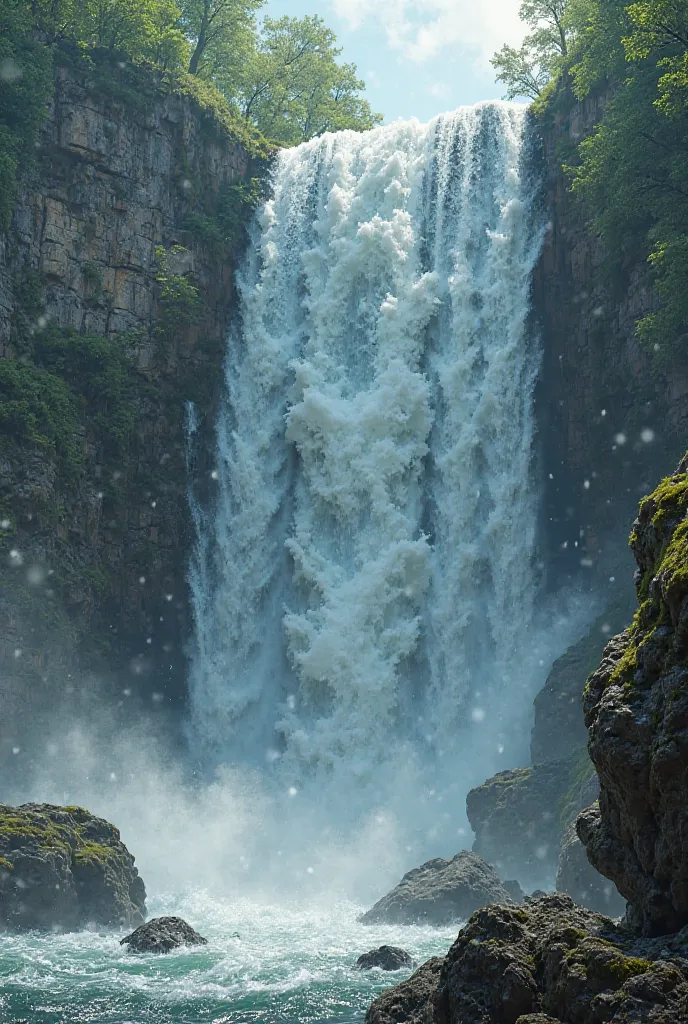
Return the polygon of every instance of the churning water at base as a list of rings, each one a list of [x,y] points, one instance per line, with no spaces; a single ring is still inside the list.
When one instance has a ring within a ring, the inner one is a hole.
[[[515,104],[487,103],[441,116],[428,125],[401,122],[369,132],[328,135],[279,154],[271,198],[259,211],[240,283],[241,321],[229,338],[226,368],[227,397],[218,423],[217,507],[199,526],[199,550],[193,572],[197,642],[191,682],[192,734],[208,759],[270,763],[278,780],[292,789],[345,779],[350,790],[381,789],[421,765],[481,760],[482,777],[525,748],[518,730],[537,684],[527,664],[537,580],[534,545],[536,506],[532,461],[532,396],[539,351],[528,331],[530,277],[543,234],[534,214],[536,183],[524,170],[525,111]]]
[[[7,1024],[286,1024],[360,1024],[371,1001],[383,989],[409,976],[409,969],[392,973],[356,971],[353,966],[358,955],[369,948],[372,940],[406,947],[420,964],[433,955],[446,953],[457,929],[384,927],[371,931],[354,920],[362,908],[348,903],[323,906],[283,903],[266,905],[246,900],[223,901],[199,891],[184,897],[162,897],[151,904],[151,913],[177,913],[194,922],[209,940],[208,947],[183,949],[164,956],[127,954],[119,944],[119,935],[86,932],[52,936],[0,936],[0,1019]]]

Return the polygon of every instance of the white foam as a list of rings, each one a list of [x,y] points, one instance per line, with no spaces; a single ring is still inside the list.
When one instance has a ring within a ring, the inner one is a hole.
[[[242,324],[229,337],[226,369],[227,397],[218,425],[218,505],[205,525],[192,575],[198,641],[191,679],[192,735],[200,753],[212,761],[242,758],[270,766],[287,787],[343,778],[378,789],[408,766],[442,756],[448,745],[482,761],[474,776],[479,780],[514,754],[514,716],[526,719],[538,678],[515,685],[513,665],[527,655],[537,581],[533,564],[537,496],[531,467],[533,432],[532,393],[538,365],[538,346],[527,330],[530,275],[542,237],[532,213],[533,185],[521,179],[525,111],[514,104],[490,103],[444,115],[429,124],[398,123],[368,132],[331,134],[279,154],[271,198],[258,213],[240,284]]]

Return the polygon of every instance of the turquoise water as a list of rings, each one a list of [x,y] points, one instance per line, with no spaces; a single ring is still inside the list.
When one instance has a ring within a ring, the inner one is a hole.
[[[372,999],[381,991],[408,976],[409,970],[392,973],[354,971],[353,964],[360,953],[386,942],[407,949],[419,963],[433,955],[446,952],[458,929],[434,929],[422,927],[364,926],[355,921],[364,908],[351,902],[263,902],[248,898],[218,900],[201,891],[181,895],[168,894],[148,899],[149,915],[180,914],[209,939],[209,946],[161,956],[128,954],[118,943],[122,933],[86,932],[52,935],[0,936],[0,1020],[5,1024],[250,1024],[360,1024]]]

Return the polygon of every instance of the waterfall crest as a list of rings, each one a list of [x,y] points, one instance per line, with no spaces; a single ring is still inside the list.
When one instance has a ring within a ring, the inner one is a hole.
[[[439,117],[428,125],[401,122],[360,134],[348,131],[324,136],[278,156],[271,197],[257,214],[239,284],[241,322],[228,338],[225,400],[218,423],[216,508],[204,519],[192,579],[197,635],[191,677],[191,716],[194,739],[211,757],[271,761],[291,780],[345,773],[367,779],[395,752],[439,756],[489,716],[492,747],[503,746],[513,724],[514,663],[524,651],[536,595],[532,393],[538,366],[538,346],[528,330],[530,276],[542,239],[534,209],[535,185],[522,170],[526,113],[515,104],[487,103]]]

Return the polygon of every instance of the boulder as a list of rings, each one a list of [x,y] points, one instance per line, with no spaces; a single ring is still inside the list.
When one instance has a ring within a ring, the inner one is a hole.
[[[612,917],[620,917],[625,913],[626,903],[620,895],[612,882],[601,875],[590,864],[584,847],[577,835],[574,823],[570,823],[565,830],[559,854],[556,883],[557,891],[566,893],[572,897],[576,903]]]
[[[427,961],[407,980],[383,992],[373,1003],[366,1014],[365,1024],[398,1024],[402,1022],[409,1024],[434,1024],[434,1000],[444,959],[439,956]]]
[[[581,809],[596,798],[596,784],[593,767],[584,748],[579,748],[574,754],[561,759],[527,767],[502,771],[468,793],[466,801],[467,816],[475,834],[473,851],[495,866],[501,877],[517,877],[522,884],[530,888],[554,878],[564,826]],[[594,788],[590,795],[591,775]]]
[[[584,715],[589,734],[589,750],[600,780],[599,802],[584,811],[577,820],[577,832],[594,867],[614,883],[629,904],[629,921],[648,936],[676,931],[688,922],[688,697],[688,457],[668,479],[643,501],[629,541],[638,566],[636,584],[639,607],[631,626],[607,644],[599,667],[587,683],[584,698]]]
[[[141,925],[133,932],[120,941],[120,945],[127,945],[131,952],[146,953],[167,953],[181,946],[200,945],[206,945],[207,941],[186,922],[180,918],[172,916],[163,916],[149,921]]]
[[[395,971],[407,967],[413,967],[413,960],[409,953],[398,947],[384,945],[359,956],[355,965],[357,969],[366,970],[378,968],[384,971]]]
[[[669,949],[656,956],[639,954],[628,931],[606,917],[575,905],[567,895],[555,894],[530,900],[521,907],[493,905],[475,911],[444,958],[429,961],[402,984],[376,998],[366,1016],[366,1024],[564,1024],[681,1024],[688,1019],[688,961]]]
[[[145,919],[145,886],[136,869],[133,857],[121,841],[119,832],[115,826],[77,806],[63,807],[46,804],[26,804],[19,807],[0,805],[0,930],[42,929],[47,930],[74,930],[90,924],[110,926],[135,926]]]
[[[450,860],[439,858],[427,862],[404,875],[400,883],[359,919],[366,924],[388,923],[399,924],[425,923],[440,926],[465,919],[477,908],[492,902],[512,903],[513,899],[492,867],[476,854],[469,851],[462,851]]]

